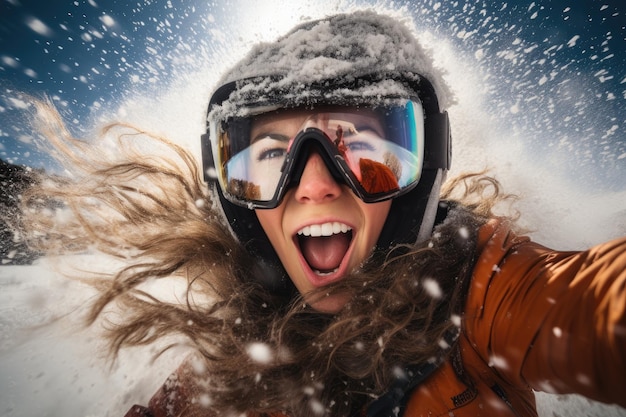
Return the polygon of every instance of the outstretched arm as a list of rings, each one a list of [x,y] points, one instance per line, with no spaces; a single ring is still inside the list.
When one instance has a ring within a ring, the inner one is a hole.
[[[581,252],[556,252],[516,235],[503,222],[492,222],[481,229],[480,246],[481,253],[475,270],[466,308],[465,324],[468,337],[485,362],[491,365],[499,376],[515,387],[530,387],[536,390],[554,393],[577,393],[602,402],[613,403],[626,407],[626,307],[626,238],[615,240]]]

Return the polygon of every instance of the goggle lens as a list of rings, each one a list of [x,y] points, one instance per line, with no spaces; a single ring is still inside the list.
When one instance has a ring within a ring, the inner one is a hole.
[[[254,208],[272,208],[279,204],[288,183],[292,180],[294,161],[299,158],[297,154],[308,137],[306,132],[313,131],[322,133],[320,142],[336,169],[359,197],[367,202],[381,201],[399,194],[415,185],[419,179],[422,167],[424,143],[424,127],[422,106],[419,102],[409,101],[403,106],[382,107],[373,109],[359,108],[285,109],[244,118],[233,119],[218,126],[213,152],[216,164],[218,178],[224,193],[231,201]]]

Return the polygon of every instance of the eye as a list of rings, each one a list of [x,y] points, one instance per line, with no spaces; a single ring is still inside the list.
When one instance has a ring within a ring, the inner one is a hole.
[[[363,126],[356,129],[350,129],[344,137],[345,139],[345,144],[348,149],[353,152],[372,152],[377,150],[378,148],[377,144],[382,140],[380,135],[374,128],[367,126]]]
[[[278,148],[270,148],[262,150],[258,155],[257,157],[257,161],[270,160],[277,158],[284,158],[284,157],[286,153],[286,149],[284,148],[280,148],[276,147]]]
[[[268,134],[257,140],[251,145],[253,160],[257,162],[267,161],[274,161],[279,159],[283,160],[287,151],[287,142],[285,141],[283,136]]]
[[[354,140],[356,141],[350,141],[346,143],[347,148],[351,151],[353,152],[374,151],[376,148],[370,143],[366,141]]]

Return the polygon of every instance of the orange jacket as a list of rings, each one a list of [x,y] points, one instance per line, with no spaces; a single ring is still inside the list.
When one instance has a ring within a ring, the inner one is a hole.
[[[462,332],[456,353],[412,392],[405,409],[404,417],[437,416],[496,416],[524,417],[537,415],[533,390],[557,393],[578,393],[593,399],[626,407],[626,238],[602,244],[583,252],[557,252],[513,234],[505,221],[493,220],[480,229],[477,249],[479,256],[474,269],[463,318]],[[189,365],[183,364],[151,399],[148,407],[134,406],[125,417],[149,417],[203,416],[202,409],[184,382],[190,373]]]

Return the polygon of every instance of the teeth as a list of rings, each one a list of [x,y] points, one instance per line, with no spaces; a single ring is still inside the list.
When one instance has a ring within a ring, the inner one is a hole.
[[[309,237],[313,237],[330,236],[334,234],[345,233],[353,229],[347,225],[342,223],[336,222],[328,222],[326,223],[306,226],[297,232],[299,236],[300,235]]]
[[[334,270],[329,272],[324,272],[317,270],[313,270],[318,276],[322,276],[322,277],[331,275],[337,272],[338,270],[338,268]]]

